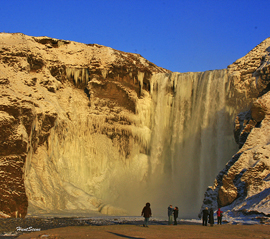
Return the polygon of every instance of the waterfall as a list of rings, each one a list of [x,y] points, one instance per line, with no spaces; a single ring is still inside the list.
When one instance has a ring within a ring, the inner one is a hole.
[[[217,173],[224,167],[226,163],[237,150],[233,135],[233,119],[230,108],[226,104],[226,98],[229,86],[228,81],[227,70],[217,70],[212,71],[193,73],[185,73],[159,74],[154,76],[151,82],[151,94],[153,98],[152,116],[152,133],[150,162],[152,171],[149,179],[155,186],[155,190],[158,204],[164,206],[172,204],[180,208],[181,216],[188,217],[197,213],[202,202],[204,193],[209,185],[212,185]]]
[[[150,92],[143,90],[141,97],[136,100],[136,114],[126,109],[118,107],[107,107],[111,100],[97,99],[89,105],[89,99],[81,90],[68,87],[57,93],[62,95],[55,100],[49,100],[58,114],[58,118],[45,145],[40,146],[36,152],[28,155],[25,172],[25,185],[29,203],[28,214],[57,212],[66,213],[82,211],[90,213],[92,211],[113,214],[117,212],[117,208],[123,208],[131,215],[140,215],[141,209],[148,200],[151,204],[154,216],[166,216],[166,209],[169,204],[179,207],[181,217],[196,217],[201,205],[206,187],[212,184],[217,174],[237,150],[233,137],[233,118],[230,107],[225,104],[229,86],[228,81],[227,70],[217,70],[197,73],[176,73],[168,74],[164,73],[153,75],[150,82]],[[106,204],[114,206],[113,210],[108,206],[104,209]],[[118,214],[124,212],[120,210]]]

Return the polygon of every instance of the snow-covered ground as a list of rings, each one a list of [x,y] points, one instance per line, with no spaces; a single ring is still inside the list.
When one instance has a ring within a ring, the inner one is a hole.
[[[126,224],[139,224],[143,222],[144,218],[138,215],[130,216],[113,216],[103,215],[97,212],[85,212],[77,210],[73,211],[67,210],[69,211],[59,211],[54,213],[40,214],[28,214],[25,219],[50,219],[59,218],[63,219],[67,218],[68,220],[72,219],[87,222],[87,224],[98,225],[103,225]],[[249,210],[244,207],[249,205],[243,203],[235,202],[227,207],[220,208],[223,212],[223,219],[222,217],[223,224],[241,224],[245,225],[264,224],[270,224],[270,218],[269,214],[253,210]],[[168,220],[167,216],[166,215],[162,216],[150,217],[150,223],[160,225],[166,225]],[[197,218],[178,218],[178,224],[200,224],[202,223],[201,219]],[[214,214],[215,224],[217,224],[217,216],[215,211]],[[9,217],[4,217],[4,213],[1,218],[7,218]],[[233,204],[239,205],[237,206]],[[1,217],[1,211],[0,214]]]
[[[143,222],[145,218],[138,216],[94,216],[88,217],[84,215],[85,216],[77,216],[71,217],[75,220],[86,221],[90,224],[97,225],[104,225],[125,224],[139,224]],[[263,220],[264,221],[267,222],[266,217],[262,216],[246,215],[240,214],[233,216],[234,212],[229,212],[224,214],[223,219],[223,224],[239,224],[248,225],[261,224]],[[149,223],[153,224],[162,225],[166,225],[168,221],[168,217],[151,217],[149,221]],[[200,224],[203,222],[199,219],[190,219],[178,218],[178,224]],[[56,216],[48,215],[48,218],[58,217],[62,218],[61,217],[60,215]],[[215,214],[215,224],[217,224],[217,218]],[[268,222],[270,221],[269,219]]]

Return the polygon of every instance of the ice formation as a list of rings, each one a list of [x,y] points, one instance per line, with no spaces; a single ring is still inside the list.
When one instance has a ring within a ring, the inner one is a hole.
[[[204,192],[227,161],[236,151],[233,135],[233,118],[226,103],[226,98],[228,91],[228,82],[227,69],[196,73],[187,73],[157,74],[152,77],[149,92],[142,90],[142,96],[136,100],[136,115],[122,108],[114,107],[115,112],[111,112],[103,98],[97,100],[92,106],[88,106],[86,97],[73,92],[74,96],[66,109],[69,119],[64,115],[58,118],[50,133],[46,147],[39,147],[37,152],[27,159],[25,178],[26,191],[29,199],[29,214],[71,210],[98,211],[108,214],[123,214],[138,215],[146,201],[150,201],[155,214],[162,216],[168,204],[178,205],[182,217],[193,217],[197,214],[201,204]],[[60,100],[58,107],[63,107]],[[75,75],[79,73],[70,73]]]

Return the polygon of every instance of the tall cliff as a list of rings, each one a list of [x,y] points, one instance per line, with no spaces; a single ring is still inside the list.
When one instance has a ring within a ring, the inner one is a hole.
[[[217,176],[213,186],[207,189],[203,203],[202,208],[207,207],[213,208],[222,207],[227,218],[238,216],[257,218],[263,222],[269,221],[270,211],[270,178],[269,141],[270,143],[269,118],[270,106],[269,102],[270,98],[269,90],[270,76],[270,37],[256,47],[245,56],[241,58],[228,67],[228,71],[231,78],[231,91],[230,96],[235,95],[230,99],[230,104],[235,104],[238,114],[235,119],[234,128],[234,134],[235,140],[239,146],[239,150],[228,162],[225,167]]]
[[[158,72],[170,72],[162,68],[156,66],[139,55],[122,52],[96,44],[84,44],[45,37],[32,37],[21,34],[12,34],[0,33],[0,87],[1,91],[0,102],[0,127],[1,133],[0,146],[1,168],[0,211],[8,215],[22,217],[33,208],[37,209],[43,212],[67,209],[86,209],[106,212],[107,208],[100,200],[99,194],[105,194],[99,191],[114,190],[105,186],[101,190],[98,185],[106,175],[109,166],[125,160],[126,156],[132,153],[130,145],[137,144],[141,134],[145,134],[140,118],[144,118],[143,109],[137,109],[137,103],[149,90],[149,80],[152,74]],[[147,150],[143,141],[136,149],[143,152]],[[138,125],[139,130],[131,137],[134,124]],[[94,190],[95,196],[91,195]]]
[[[268,61],[270,44],[268,39],[226,69],[194,73],[172,73],[149,62],[139,55],[122,52],[96,44],[84,44],[45,37],[32,37],[21,34],[10,34],[0,33],[0,90],[0,126],[1,130],[0,149],[1,186],[0,197],[0,211],[4,214],[16,217],[39,214],[54,213],[70,214],[74,213],[135,214],[147,201],[151,201],[156,212],[164,210],[164,205],[172,203],[179,206],[183,216],[196,215],[203,199],[204,190],[221,170],[214,186],[207,190],[204,204],[217,207],[219,203],[222,207],[236,202],[241,196],[231,197],[237,191],[239,196],[245,187],[240,183],[239,189],[235,185],[236,179],[241,181],[242,174],[237,173],[231,176],[229,169],[236,167],[239,172],[254,171],[250,159],[248,169],[246,162],[239,166],[242,153],[258,143],[258,128],[263,133],[266,144],[267,139],[267,95],[269,75]],[[257,175],[255,179],[244,185],[256,185]],[[238,152],[236,141],[241,148]],[[258,187],[257,194],[263,189]],[[237,116],[241,109],[245,111]],[[233,122],[236,115],[235,128]],[[268,155],[266,150],[262,155]],[[228,161],[226,168],[222,170]]]

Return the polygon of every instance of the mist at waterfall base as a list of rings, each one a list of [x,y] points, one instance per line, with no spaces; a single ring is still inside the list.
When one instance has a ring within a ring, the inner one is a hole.
[[[233,111],[226,103],[226,98],[229,90],[227,70],[216,70],[207,72],[189,73],[155,74],[151,80],[150,93],[145,91],[142,97],[137,100],[137,111],[135,115],[121,110],[116,117],[129,119],[130,124],[107,124],[109,116],[91,113],[91,117],[80,114],[87,111],[87,97],[78,94],[70,104],[69,111],[70,118],[74,117],[77,121],[65,120],[57,122],[50,135],[47,147],[40,147],[35,154],[27,159],[25,184],[29,203],[28,211],[30,215],[37,213],[58,213],[83,212],[96,215],[99,211],[104,214],[110,214],[125,215],[123,208],[128,215],[139,216],[146,202],[150,202],[154,217],[167,217],[167,207],[171,204],[179,207],[179,218],[197,218],[203,199],[204,193],[208,186],[212,185],[218,172],[224,168],[226,163],[238,149],[233,137]],[[72,95],[80,91],[72,89]],[[127,148],[129,155],[124,154]]]

